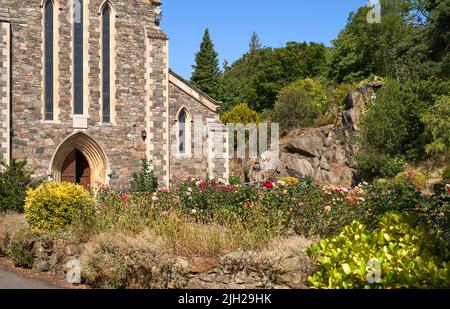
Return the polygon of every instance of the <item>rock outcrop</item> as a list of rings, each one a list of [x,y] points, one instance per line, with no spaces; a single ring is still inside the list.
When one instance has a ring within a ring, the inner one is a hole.
[[[350,166],[350,162],[352,155],[352,151],[349,145],[345,141],[346,133],[344,129],[333,126],[329,126],[315,129],[309,129],[303,132],[299,135],[289,136],[280,143],[280,155],[278,163],[275,168],[269,169],[261,168],[265,166],[263,157],[256,161],[249,171],[249,176],[251,181],[262,181],[270,179],[273,180],[288,176],[292,177],[303,178],[309,177],[313,178],[316,183],[325,184],[334,184],[351,183],[353,178],[353,171]]]
[[[288,176],[300,178],[311,177],[317,184],[330,184],[334,185],[343,184],[351,185],[354,177],[354,171],[351,166],[354,153],[359,149],[350,142],[359,128],[362,115],[368,104],[373,104],[376,97],[375,90],[383,86],[380,82],[376,81],[364,85],[346,97],[344,109],[341,114],[341,125],[333,125],[317,128],[306,129],[298,133],[293,132],[280,141],[280,150],[278,164],[268,164],[274,161],[270,152],[264,153],[258,160],[248,160],[245,164],[234,162],[233,170],[239,174],[239,169],[246,171],[246,181],[257,182],[268,180],[274,180]]]

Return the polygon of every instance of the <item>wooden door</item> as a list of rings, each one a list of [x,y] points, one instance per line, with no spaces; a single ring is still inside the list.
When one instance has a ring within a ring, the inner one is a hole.
[[[63,164],[61,172],[61,181],[79,184],[86,188],[87,190],[91,190],[91,170],[88,162],[84,155],[78,150],[73,150],[67,157]]]
[[[76,165],[76,150],[74,150],[68,155],[63,164],[61,172],[61,181],[64,182],[76,183],[76,176],[77,172]]]
[[[91,186],[91,172],[89,164],[87,160],[81,152],[77,151],[76,158],[77,179],[77,183],[81,185],[87,189],[88,190],[90,190]]]

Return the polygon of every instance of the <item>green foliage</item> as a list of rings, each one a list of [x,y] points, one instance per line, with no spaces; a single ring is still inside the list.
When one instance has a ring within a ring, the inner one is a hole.
[[[25,201],[25,217],[35,233],[42,233],[59,230],[67,227],[76,222],[83,222],[88,225],[93,217],[95,200],[90,193],[81,186],[69,183],[46,183],[35,189],[28,189]]]
[[[154,172],[151,168],[149,160],[143,159],[141,162],[141,171],[133,174],[133,180],[131,186],[132,191],[139,193],[153,193],[157,190],[158,186],[158,180],[154,173]]]
[[[450,180],[450,166],[447,166],[444,170],[442,174],[442,178],[445,180]]]
[[[297,80],[321,75],[325,70],[325,53],[327,49],[323,44],[290,42],[284,47],[275,49],[273,48],[258,48],[244,55],[229,68],[225,70],[222,83],[223,85],[221,100],[224,102],[225,110],[229,110],[233,106],[242,102],[247,102],[251,108],[259,112],[265,109],[271,109],[276,101],[278,93],[282,88]]]
[[[381,176],[385,178],[392,178],[405,171],[407,164],[401,157],[398,157],[394,158],[389,158],[385,165],[381,168]]]
[[[213,42],[210,37],[209,31],[207,28],[204,35],[203,40],[200,46],[200,51],[196,55],[195,63],[196,63],[193,67],[194,71],[191,78],[193,85],[197,87],[208,95],[214,98],[219,98],[220,72],[218,61],[218,55],[214,48]]]
[[[361,137],[364,149],[371,149],[376,152],[394,156],[401,155],[406,155],[413,156],[422,150],[422,142],[423,126],[420,120],[422,108],[418,95],[411,90],[411,88],[397,82],[389,81],[377,94],[377,98],[374,105],[370,106],[363,116]]]
[[[377,177],[388,178],[393,178],[398,174],[404,171],[406,166],[406,162],[400,157],[391,157],[382,153],[372,152],[363,152],[356,155],[356,169],[360,178],[366,181],[370,181]]]
[[[0,172],[0,212],[8,210],[19,212],[23,212],[25,196],[27,189],[37,187],[40,182],[32,178],[32,173],[26,170],[26,162],[24,161],[20,162],[13,159],[10,165],[0,162],[1,166],[5,169]]]
[[[279,125],[286,130],[307,127],[313,125],[315,120],[327,110],[328,106],[328,101],[323,85],[312,79],[304,79],[289,85],[281,90],[274,108],[274,120],[281,124]]]
[[[345,228],[341,234],[329,240],[323,240],[317,245],[313,245],[308,252],[311,257],[319,257],[320,267],[319,271],[309,279],[314,288],[342,288],[346,289],[365,288],[448,288],[450,284],[450,248],[449,243],[419,223],[416,217],[393,213],[380,217],[380,227],[374,231],[369,231],[365,225],[358,222],[354,222]]]
[[[36,236],[32,233],[28,227],[23,227],[14,234],[7,248],[7,252],[8,256],[14,263],[16,267],[32,268],[34,262],[35,256],[34,245],[36,240]]]
[[[435,155],[444,154],[450,151],[450,96],[445,96],[438,99],[436,103],[422,116],[422,121],[425,125],[425,129],[431,138],[432,142],[430,144],[426,145],[425,149],[428,154]]]
[[[419,36],[419,28],[412,23],[413,8],[409,0],[381,0],[381,23],[368,23],[367,18],[370,8],[363,7],[350,14],[349,20],[346,27],[333,42],[334,47],[328,55],[328,61],[329,77],[339,82],[348,82],[356,80],[360,80],[373,74],[398,79],[411,79],[418,75],[418,66],[426,57],[426,47],[423,43],[424,39]]]
[[[235,186],[242,185],[242,181],[241,181],[240,177],[235,174],[231,173],[229,177],[229,181],[230,185]]]
[[[221,121],[226,124],[242,124],[246,125],[252,123],[256,124],[260,122],[260,115],[255,111],[249,108],[246,103],[241,103],[243,104],[236,105],[232,110],[221,115]]]

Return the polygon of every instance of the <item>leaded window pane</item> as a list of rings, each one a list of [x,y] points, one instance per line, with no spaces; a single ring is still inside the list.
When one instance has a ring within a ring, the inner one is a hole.
[[[78,115],[82,115],[84,111],[83,110],[83,53],[84,49],[83,34],[83,23],[84,19],[83,15],[83,1],[81,0],[80,3],[80,8],[81,12],[79,15],[79,19],[74,18],[74,113]]]
[[[110,12],[109,8],[106,4],[102,14],[102,20],[103,24],[102,29],[102,62],[103,98],[103,103],[102,101],[103,109],[102,113],[103,115],[103,122],[108,123],[110,122],[110,103],[111,99],[110,97],[111,93],[110,84],[110,71],[111,67],[110,54],[110,37],[111,33],[110,28]]]
[[[45,5],[45,70],[44,68],[45,74],[45,120],[50,120],[50,121],[54,119],[54,86],[53,79],[54,71],[54,29],[53,2],[49,0]]]
[[[186,113],[187,112],[183,111],[180,113],[179,120],[179,151],[180,153],[184,153],[186,149]]]

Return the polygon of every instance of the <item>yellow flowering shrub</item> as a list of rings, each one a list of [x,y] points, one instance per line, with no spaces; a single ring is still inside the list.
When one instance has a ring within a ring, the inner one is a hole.
[[[286,177],[279,180],[283,182],[284,182],[289,185],[295,185],[299,184],[300,180],[298,178],[292,177]]]
[[[66,227],[77,221],[87,220],[93,217],[93,213],[95,201],[92,195],[81,186],[69,183],[58,183],[50,182],[44,184],[37,188],[28,190],[25,201],[25,217],[35,233],[41,233],[61,229]]]

